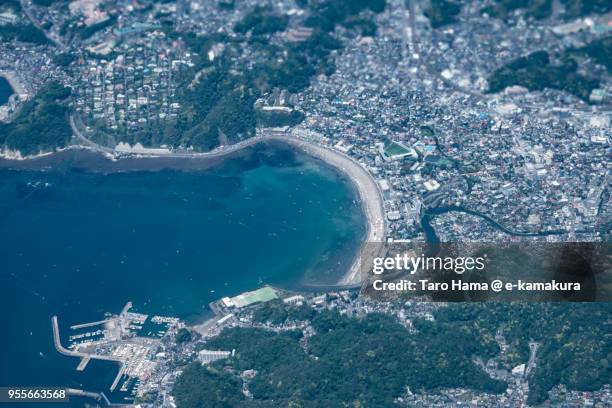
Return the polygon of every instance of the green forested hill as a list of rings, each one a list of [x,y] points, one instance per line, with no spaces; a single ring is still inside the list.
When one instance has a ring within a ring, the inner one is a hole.
[[[0,147],[17,150],[26,155],[49,151],[67,145],[72,135],[71,129],[66,117],[68,108],[66,100],[71,93],[70,89],[56,82],[52,82],[45,85],[32,100],[27,101],[16,116],[10,123],[0,123]]]
[[[508,367],[527,361],[529,354],[528,343],[533,340],[540,343],[536,368],[529,379],[529,402],[535,404],[544,402],[551,387],[564,383],[569,389],[594,390],[611,381],[609,364],[612,349],[610,313],[612,306],[608,304],[456,304],[438,310],[435,321],[415,321],[416,332],[411,332],[386,315],[370,314],[362,319],[346,318],[333,311],[322,311],[311,320],[317,334],[309,339],[306,351],[300,346],[301,332],[277,333],[260,329],[233,328],[225,330],[207,344],[206,348],[236,350],[236,357],[211,367],[192,366],[179,378],[174,391],[180,408],[198,407],[194,395],[213,396],[216,406],[240,407],[245,406],[285,407],[294,405],[304,407],[339,406],[388,406],[409,387],[414,392],[434,392],[439,389],[462,387],[480,392],[501,393],[507,388],[504,382],[492,379],[472,362],[475,355],[485,360],[499,353],[494,334],[500,329],[510,346]],[[257,374],[248,386],[254,398],[250,400],[243,398],[237,374],[245,370],[256,370]],[[277,319],[281,321],[286,316],[275,307],[259,316],[264,320]],[[217,393],[221,376],[226,379],[223,393]]]

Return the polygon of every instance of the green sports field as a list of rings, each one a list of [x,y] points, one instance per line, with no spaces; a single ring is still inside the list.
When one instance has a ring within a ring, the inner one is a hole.
[[[239,308],[244,307],[255,303],[262,302],[266,302],[278,298],[276,291],[272,288],[267,286],[253,291],[244,293],[234,297],[230,300]]]

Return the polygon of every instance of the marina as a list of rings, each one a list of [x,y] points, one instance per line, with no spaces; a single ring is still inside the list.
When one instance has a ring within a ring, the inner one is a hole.
[[[121,383],[121,392],[131,392],[136,393],[138,389],[134,385],[135,381],[146,379],[151,376],[157,365],[155,358],[161,346],[160,340],[165,334],[173,335],[179,328],[184,326],[177,317],[151,316],[140,313],[132,312],[132,302],[127,302],[121,312],[104,320],[74,325],[69,328],[72,331],[86,328],[91,331],[69,336],[70,341],[68,348],[62,346],[58,319],[57,315],[52,317],[52,323],[54,343],[57,352],[65,356],[81,358],[76,371],[84,371],[91,360],[101,360],[115,362],[119,364],[118,372],[108,390],[113,393]],[[140,337],[139,333],[149,320],[153,324],[163,324],[165,329],[154,336]],[[97,330],[91,329],[99,326],[103,327]],[[83,338],[94,339],[82,341]]]
[[[113,315],[106,313],[106,319],[71,325],[70,333],[84,329],[88,331],[69,335],[68,347],[62,346],[58,315],[51,317],[55,350],[61,355],[80,359],[76,371],[84,371],[92,360],[112,361],[118,364],[118,369],[108,390],[112,399],[116,390],[124,395],[122,403],[131,401],[159,388],[161,382],[171,374],[167,369],[177,357],[169,350],[177,348],[179,330],[186,330],[187,326],[180,318],[169,316],[150,315],[133,311],[133,302],[127,302],[119,314]],[[190,327],[205,338],[216,335],[225,327],[233,327],[236,323],[234,312],[239,312],[252,306],[280,299],[289,304],[302,303],[305,298],[301,295],[293,295],[289,292],[269,286],[264,286],[257,289],[241,293],[231,297],[224,297],[209,304],[210,308],[214,315],[201,324]],[[233,356],[237,350],[210,350],[202,349],[197,352],[198,359],[203,365]],[[108,404],[115,405],[103,391],[93,392],[72,388],[73,395],[105,400]],[[149,325],[156,325],[163,329],[158,331],[142,330]]]

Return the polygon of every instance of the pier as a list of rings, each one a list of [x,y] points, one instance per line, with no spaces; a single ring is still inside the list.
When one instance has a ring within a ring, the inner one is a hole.
[[[78,371],[82,371],[85,369],[91,358],[88,356],[82,358],[76,370]]]
[[[71,396],[87,397],[90,398],[94,399],[98,401],[101,399],[101,395],[97,393],[93,392],[90,392],[79,389],[68,388],[67,390],[67,394]]]
[[[121,311],[120,316],[122,316],[126,313],[131,309],[133,305],[131,301],[128,301]]]
[[[112,384],[110,388],[111,392],[112,392],[115,390],[125,371],[125,365],[122,365]]]
[[[105,406],[112,407],[129,407],[133,406],[132,404],[114,403],[110,401],[106,395],[102,392],[99,393],[95,392],[87,391],[79,389],[69,388],[68,387],[67,392],[68,396],[85,397],[90,398],[99,401],[104,401]]]
[[[97,326],[108,322],[110,320],[106,319],[104,320],[102,320],[94,322],[86,323],[71,326],[69,327],[73,330],[76,330],[84,328]]]

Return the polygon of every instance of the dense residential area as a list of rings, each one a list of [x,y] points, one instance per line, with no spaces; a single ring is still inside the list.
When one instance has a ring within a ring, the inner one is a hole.
[[[27,161],[65,150],[88,150],[115,161],[125,157],[215,158],[258,143],[290,141],[289,146],[317,146],[320,158],[330,152],[362,172],[381,207],[377,223],[383,243],[462,242],[515,243],[609,242],[612,225],[611,179],[612,95],[612,2],[603,0],[277,0],[0,0],[0,80],[0,160]],[[203,322],[154,315],[155,329],[142,336],[149,315],[128,311],[104,317],[104,329],[73,334],[67,353],[77,352],[86,366],[91,355],[123,364],[117,377],[125,383],[126,400],[137,406],[173,408],[224,407],[612,407],[612,324],[610,303],[433,302],[431,298],[372,298],[355,286],[292,291],[266,287],[211,303],[212,317]]]
[[[0,47],[0,64],[22,88],[2,109],[6,119],[19,118],[21,108],[50,80],[72,89],[65,116],[81,134],[104,149],[173,154],[213,151],[274,131],[315,142],[354,158],[375,177],[384,195],[389,240],[423,239],[422,214],[434,209],[431,222],[439,238],[448,241],[458,237],[498,239],[510,236],[538,235],[553,240],[581,239],[598,240],[609,229],[608,170],[606,163],[610,133],[610,16],[607,3],[568,1],[548,11],[546,2],[537,10],[516,3],[482,1],[463,7],[452,1],[412,2],[292,2],[264,5],[246,2],[179,3],[60,2],[3,3],[3,26],[31,23],[43,30],[49,39],[45,45],[20,41],[6,35]],[[10,132],[1,141],[8,152],[30,155],[76,142],[34,131],[26,142]],[[469,209],[469,215],[454,208]]]

